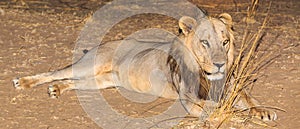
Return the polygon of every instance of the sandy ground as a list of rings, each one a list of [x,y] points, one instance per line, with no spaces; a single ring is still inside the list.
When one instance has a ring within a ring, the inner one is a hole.
[[[20,77],[54,70],[66,66],[72,62],[72,53],[74,46],[87,17],[100,7],[107,3],[107,1],[95,0],[72,1],[66,0],[57,1],[47,0],[40,1],[32,0],[1,0],[0,5],[0,95],[0,128],[7,129],[30,129],[79,128],[84,129],[99,128],[82,109],[74,91],[67,92],[58,99],[52,99],[48,98],[46,85],[27,90],[18,91],[13,88],[11,80],[16,77]],[[277,0],[272,2],[272,5],[268,15],[270,19],[265,31],[265,35],[262,40],[261,51],[272,52],[280,55],[274,62],[260,72],[260,77],[256,83],[252,92],[253,96],[260,100],[263,104],[278,107],[287,111],[285,112],[277,112],[279,118],[275,128],[284,129],[293,129],[300,128],[300,47],[299,36],[300,26],[299,22],[300,16],[300,1],[296,0]],[[139,15],[123,21],[112,29],[105,38],[106,41],[120,39],[124,38],[131,33],[141,29],[150,28],[162,28],[172,32],[177,33],[178,28],[176,20],[159,15]],[[204,0],[192,0],[191,2],[205,9],[212,15],[219,14],[223,12],[230,13],[234,19],[237,47],[241,40],[245,25],[242,19],[246,16],[247,7],[250,5],[249,0],[234,1],[228,1],[212,0],[208,2]],[[252,30],[255,31],[262,22],[266,14],[269,1],[259,2],[258,12]],[[125,100],[117,98],[107,98],[117,102],[121,102]],[[116,92],[112,89],[102,91],[108,93]],[[126,111],[127,106],[119,106]]]

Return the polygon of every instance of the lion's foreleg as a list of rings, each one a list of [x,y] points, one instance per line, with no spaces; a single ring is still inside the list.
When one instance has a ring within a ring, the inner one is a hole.
[[[249,116],[252,117],[263,120],[276,120],[277,118],[277,116],[275,112],[270,110],[265,107],[261,106],[258,101],[251,96],[250,95],[248,92],[243,90],[241,93],[241,100],[243,104],[243,106],[247,107],[249,110]]]

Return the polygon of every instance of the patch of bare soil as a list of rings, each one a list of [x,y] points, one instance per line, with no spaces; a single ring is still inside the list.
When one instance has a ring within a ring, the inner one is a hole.
[[[0,5],[0,104],[0,128],[7,129],[15,129],[24,128],[28,129],[37,128],[80,128],[82,129],[99,128],[82,109],[74,91],[67,92],[58,99],[52,99],[48,98],[45,85],[27,90],[18,91],[13,88],[11,80],[16,77],[20,77],[55,70],[69,65],[72,61],[72,51],[74,48],[76,40],[87,18],[96,10],[108,2],[105,0],[78,0],[74,1],[68,0],[1,0]],[[285,129],[293,129],[300,128],[300,45],[299,38],[300,26],[299,22],[300,16],[300,1],[296,0],[279,0],[273,1],[269,14],[266,13],[270,0],[260,2],[252,29],[256,31],[266,15],[271,16],[261,42],[266,42],[269,44],[261,44],[260,51],[267,52],[273,52],[279,55],[273,62],[260,72],[260,77],[253,88],[252,95],[265,105],[276,106],[287,111],[285,112],[277,112],[278,116],[277,124],[276,128]],[[160,15],[149,14],[147,15],[138,15],[123,21],[112,29],[107,35],[105,41],[122,39],[133,32],[147,28],[162,28],[167,30],[176,34],[178,29],[177,21]],[[231,14],[234,20],[234,24],[236,41],[237,46],[241,43],[243,32],[245,28],[245,24],[243,20],[247,13],[247,8],[250,4],[250,0],[229,1],[213,0],[209,1],[201,0],[191,0],[191,2],[207,10],[211,16],[225,12]],[[122,103],[123,100],[118,97],[109,97],[116,92],[112,89],[102,91],[108,94],[108,99],[113,101]],[[132,108],[127,105],[118,108]],[[252,126],[247,126],[247,128],[252,128]]]

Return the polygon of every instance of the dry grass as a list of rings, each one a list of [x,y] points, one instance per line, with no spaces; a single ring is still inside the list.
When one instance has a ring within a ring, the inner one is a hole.
[[[226,84],[232,86],[229,86],[233,89],[229,89],[230,93],[226,93],[226,97],[224,97],[228,99],[223,99],[221,103],[222,103],[222,107],[220,109],[221,112],[226,112],[230,111],[233,107],[235,102],[239,99],[241,91],[246,87],[252,84],[253,80],[253,79],[256,75],[256,70],[260,68],[261,64],[265,59],[270,57],[270,55],[266,55],[265,58],[262,58],[260,60],[256,60],[255,56],[257,51],[256,50],[259,44],[259,40],[261,39],[263,30],[267,23],[267,16],[264,20],[262,25],[256,34],[252,35],[249,35],[248,31],[249,29],[249,25],[246,21],[246,28],[243,37],[242,43],[239,54],[238,55],[232,66],[231,70],[229,72],[226,80]],[[259,0],[253,0],[252,5],[252,7],[248,10],[248,14],[246,19],[253,19],[255,14],[255,9],[257,5],[258,1]],[[233,83],[232,81],[233,78]]]
[[[218,108],[209,116],[208,120],[209,124],[201,122],[183,122],[180,126],[177,126],[177,128],[186,127],[184,126],[193,127],[197,127],[202,126],[202,128],[206,126],[210,126],[210,128],[222,128],[223,125],[232,126],[230,125],[253,123],[265,127],[274,127],[270,125],[259,119],[247,115],[247,111],[251,109],[238,109],[234,107],[242,95],[242,92],[253,85],[258,76],[258,72],[263,68],[272,62],[272,60],[277,56],[273,53],[267,53],[259,54],[258,49],[259,45],[264,33],[265,28],[267,27],[268,19],[268,12],[264,19],[262,24],[256,33],[252,34],[249,33],[251,24],[256,23],[255,17],[258,4],[260,0],[252,0],[252,5],[248,8],[247,15],[243,20],[246,25],[239,53],[238,54],[231,69],[228,74],[225,85],[229,88],[223,93],[225,93],[220,103],[220,108]],[[277,108],[271,107],[262,107],[265,108],[270,108],[276,110],[282,110]],[[270,3],[268,8],[272,7]],[[193,125],[196,123],[199,125]]]
[[[238,101],[242,95],[242,92],[247,88],[253,85],[257,77],[258,71],[272,60],[273,53],[263,54],[259,54],[257,50],[259,46],[260,41],[263,36],[263,33],[268,21],[268,14],[265,18],[261,26],[255,34],[249,34],[249,25],[256,21],[254,19],[256,13],[258,2],[260,0],[252,0],[252,4],[248,11],[246,19],[245,17],[246,28],[244,33],[242,42],[239,53],[231,69],[228,74],[225,86],[228,86],[229,88],[225,93],[224,97],[221,101],[221,107],[216,110],[211,117],[211,119],[217,118],[221,121],[217,128],[220,128],[223,123],[233,120],[239,120],[243,122],[249,122],[263,126],[270,127],[268,124],[260,120],[247,115],[245,115],[244,111],[249,111],[250,109],[243,110],[235,109],[235,105]],[[270,4],[268,8],[272,5]]]

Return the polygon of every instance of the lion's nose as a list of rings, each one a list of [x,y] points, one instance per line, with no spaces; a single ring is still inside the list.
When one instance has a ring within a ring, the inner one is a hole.
[[[220,69],[221,67],[225,65],[225,63],[213,63],[214,65]]]

